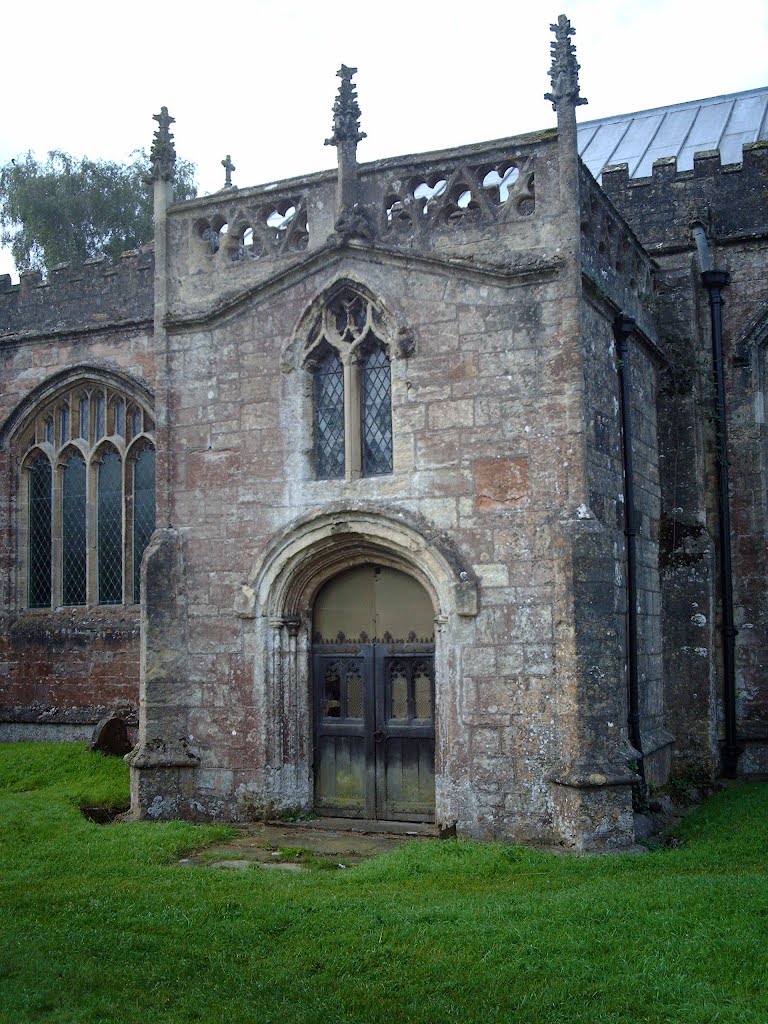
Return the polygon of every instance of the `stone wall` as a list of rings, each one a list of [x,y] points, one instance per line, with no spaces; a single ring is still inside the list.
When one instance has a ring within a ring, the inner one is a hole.
[[[596,326],[601,378],[612,397],[584,395],[594,370],[583,344],[577,256],[558,233],[562,201],[555,141],[541,138],[418,158],[411,163],[384,162],[361,170],[366,208],[381,217],[375,238],[340,245],[332,236],[332,180],[324,175],[171,208],[168,215],[173,259],[167,328],[171,381],[169,518],[177,527],[186,584],[185,696],[167,711],[147,693],[158,748],[188,745],[195,760],[174,795],[141,784],[161,768],[156,755],[140,747],[133,761],[137,813],[162,818],[169,799],[176,814],[241,817],[312,806],[312,755],[309,671],[312,600],[325,579],[347,566],[379,560],[415,574],[432,596],[436,612],[437,822],[467,834],[592,845],[626,842],[632,833],[626,746],[621,587],[615,581],[624,538],[616,522],[616,495],[621,488],[610,317]],[[394,471],[382,477],[318,481],[313,468],[312,377],[302,358],[317,310],[342,286],[358,290],[378,307],[380,328],[391,357]],[[587,511],[584,481],[599,476],[596,461],[585,477],[586,449],[598,408],[610,420],[609,484],[601,505],[613,501],[612,521],[604,526]],[[451,208],[448,199],[477,188],[493,167],[500,174],[514,156],[525,195]],[[653,423],[643,393],[638,444],[644,445],[648,543],[658,516]],[[307,215],[291,238],[262,239],[257,253],[247,251],[269,205],[279,212],[289,202]],[[636,304],[651,283],[618,273],[601,290],[616,307],[633,288]],[[432,211],[418,188],[439,177],[455,181]],[[658,630],[647,626],[646,669],[658,690]],[[646,359],[637,370],[644,389],[654,390],[654,371]],[[523,172],[536,166],[535,200]],[[659,596],[649,568],[644,594]],[[605,600],[610,606],[607,637],[602,617]],[[648,622],[659,613],[647,597]]]
[[[698,219],[708,233],[714,267],[730,273],[730,283],[724,290],[724,350],[728,428],[736,637],[737,728],[744,751],[739,762],[742,773],[764,772],[768,763],[768,686],[764,667],[768,659],[768,538],[764,360],[768,318],[768,203],[768,146],[763,142],[744,147],[743,164],[722,166],[718,153],[696,154],[693,171],[677,173],[674,161],[657,161],[651,178],[628,181],[625,167],[604,173],[602,187],[659,264],[658,319],[671,354],[662,389],[663,472],[662,563],[665,613],[665,670],[670,727],[679,739],[675,751],[678,771],[710,775],[718,770],[718,723],[721,719],[722,660],[716,578],[718,521],[714,456],[712,366],[707,294],[700,281],[700,266],[691,237],[691,223]]]
[[[115,268],[103,261],[94,261],[80,271],[62,267],[46,282],[27,274],[17,287],[0,281],[0,559],[3,579],[0,618],[0,738],[70,738],[86,735],[107,710],[119,705],[132,722],[137,721],[139,669],[139,618],[137,606],[26,610],[19,548],[24,502],[19,490],[19,436],[29,415],[62,387],[90,374],[127,384],[147,395],[154,389],[155,365],[151,324],[152,300],[152,251],[125,257]]]

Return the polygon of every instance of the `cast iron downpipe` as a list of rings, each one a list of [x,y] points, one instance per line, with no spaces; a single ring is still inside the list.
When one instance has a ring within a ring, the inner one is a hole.
[[[737,774],[738,760],[743,748],[739,745],[737,731],[735,665],[735,638],[737,634],[734,624],[728,448],[723,351],[722,316],[723,299],[721,289],[729,284],[730,277],[727,272],[713,269],[709,245],[703,225],[697,222],[692,227],[702,269],[701,280],[708,293],[710,312],[713,370],[713,381],[715,389],[715,423],[717,447],[721,620],[723,660],[724,734],[722,750],[722,771],[725,778],[735,778]]]
[[[638,533],[636,512],[632,445],[629,367],[627,359],[627,342],[635,327],[635,319],[620,313],[613,321],[613,331],[617,349],[617,368],[623,456],[624,533],[626,538],[627,592],[627,685],[628,707],[628,737],[631,744],[640,754],[638,770],[644,785],[645,777],[640,721],[638,655],[637,578],[636,539]]]

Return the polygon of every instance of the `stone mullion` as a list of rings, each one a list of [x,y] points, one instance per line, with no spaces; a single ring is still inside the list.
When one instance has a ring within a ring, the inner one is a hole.
[[[345,475],[347,480],[360,479],[362,456],[361,392],[362,388],[360,364],[356,355],[343,362],[344,382],[345,457]]]

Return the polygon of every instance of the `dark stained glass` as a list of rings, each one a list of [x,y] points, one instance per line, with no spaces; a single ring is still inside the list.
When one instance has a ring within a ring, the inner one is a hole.
[[[330,350],[319,363],[314,371],[314,414],[315,468],[317,477],[321,479],[335,479],[344,477],[345,467],[344,391],[343,368],[338,354]]]
[[[81,605],[86,603],[86,467],[82,456],[72,454],[68,459],[62,471],[62,578],[63,590],[62,599],[64,605]]]
[[[391,473],[393,464],[392,444],[391,383],[390,364],[386,354],[381,347],[377,346],[369,351],[363,362],[362,375],[362,469],[364,477]]]
[[[28,594],[29,606],[33,608],[51,607],[51,556],[52,532],[51,528],[52,506],[52,474],[50,462],[45,458],[39,458],[33,463],[29,477],[29,555]]]
[[[119,455],[113,451],[106,451],[98,468],[97,500],[98,528],[98,604],[117,604],[122,602],[123,578],[122,497],[122,463]]]
[[[101,394],[97,396],[95,404],[95,440],[98,441],[105,433],[105,397]]]
[[[114,432],[116,435],[123,436],[125,435],[125,403],[122,399],[118,399],[114,405]]]
[[[133,497],[134,501],[133,536],[133,599],[136,604],[140,602],[140,570],[143,553],[155,528],[155,450],[150,448],[144,448],[135,460],[133,472]]]
[[[69,439],[70,427],[70,416],[69,405],[65,403],[60,409],[59,417],[60,421],[60,443],[63,444]]]
[[[88,396],[81,396],[79,403],[79,436],[88,441],[89,433],[89,420],[90,402]]]

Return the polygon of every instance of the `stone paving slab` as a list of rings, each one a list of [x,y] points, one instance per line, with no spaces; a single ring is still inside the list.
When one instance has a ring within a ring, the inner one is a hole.
[[[395,850],[407,842],[435,838],[437,834],[432,827],[403,823],[361,822],[344,819],[316,819],[311,822],[283,823],[262,823],[240,826],[234,839],[205,849],[179,861],[179,866],[204,866],[235,870],[256,867],[300,872],[314,866],[344,868],[353,866],[365,859]],[[394,826],[398,831],[389,831],[386,826]]]

